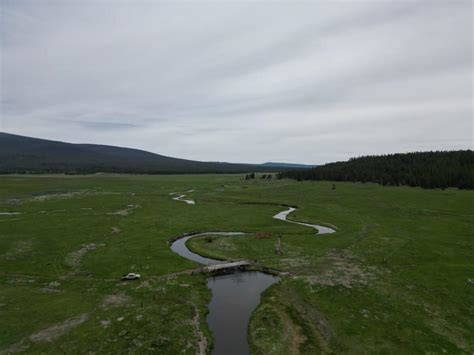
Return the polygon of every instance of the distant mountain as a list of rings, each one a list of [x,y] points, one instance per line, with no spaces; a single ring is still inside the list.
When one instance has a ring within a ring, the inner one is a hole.
[[[239,164],[212,162],[201,162],[170,157],[135,149],[104,145],[84,144],[75,144],[27,137],[0,132],[0,173],[76,173],[80,174],[101,172],[116,173],[221,173],[262,172],[279,171],[277,167],[252,164]]]
[[[283,169],[307,169],[312,168],[317,166],[317,165],[297,164],[291,163],[271,162],[267,162],[261,165],[264,167],[269,167]]]

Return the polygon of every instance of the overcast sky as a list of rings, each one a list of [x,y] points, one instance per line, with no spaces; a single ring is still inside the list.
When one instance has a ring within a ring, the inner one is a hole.
[[[197,160],[259,163],[267,161],[322,163],[363,155],[424,150],[473,148],[473,4],[471,0],[419,1],[203,1],[118,1],[112,0],[42,1],[0,0],[1,59],[0,131],[69,142],[107,144],[138,148],[166,155]]]

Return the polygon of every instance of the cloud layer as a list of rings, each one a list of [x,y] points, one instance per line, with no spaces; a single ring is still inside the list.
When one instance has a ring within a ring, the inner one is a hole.
[[[3,0],[1,4],[1,86],[0,129],[12,133],[66,141],[108,144],[140,148],[162,154],[197,160],[244,162],[280,161],[322,163],[360,155],[421,150],[472,148],[473,128],[472,1],[349,1],[253,2],[207,1],[177,2],[100,0],[72,1],[33,1]]]

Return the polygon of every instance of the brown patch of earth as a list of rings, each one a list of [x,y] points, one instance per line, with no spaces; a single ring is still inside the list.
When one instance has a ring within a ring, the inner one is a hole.
[[[81,249],[78,250],[68,254],[68,255],[65,260],[65,263],[69,266],[77,270],[80,266],[80,262],[82,258],[87,252],[95,250],[98,246],[94,243],[90,243],[90,244],[83,245]]]
[[[83,323],[89,319],[89,314],[82,314],[75,317],[70,318],[63,322],[52,326],[31,335],[29,338],[32,342],[51,342],[59,337],[63,335],[73,328]]]
[[[126,208],[115,212],[110,212],[106,214],[111,215],[116,215],[125,216],[129,215],[132,211],[133,210],[141,206],[137,205],[130,205]]]
[[[59,198],[65,199],[66,198],[72,198],[85,193],[85,191],[78,191],[74,192],[63,193],[53,194],[47,194],[34,197],[30,200],[40,202],[45,201],[50,199]]]
[[[108,320],[101,320],[100,323],[103,328],[106,328],[110,326],[111,322],[111,321],[107,319]]]
[[[289,354],[293,355],[297,355],[301,353],[300,350],[301,345],[307,341],[307,337],[303,333],[301,326],[294,323],[288,313],[284,312],[283,311],[282,316],[287,326],[286,330],[288,333],[289,347],[288,345]]]
[[[330,342],[334,335],[334,333],[328,321],[322,313],[313,305],[304,300],[295,292],[287,289],[286,296],[283,296],[283,302],[285,303],[288,314],[293,321],[298,324],[304,324],[305,331],[307,334],[302,333],[303,328],[300,327],[300,332],[297,333],[297,339],[292,340],[301,347],[307,345],[307,341],[312,338],[317,340],[317,344],[312,344],[317,347],[319,351],[326,353],[330,352]]]
[[[32,240],[23,240],[25,241],[20,241],[16,242],[13,248],[7,252],[2,255],[5,259],[10,260],[15,260],[16,258],[17,257],[22,255],[23,254],[28,253],[32,251],[32,244],[33,246]]]
[[[118,293],[120,294],[114,294],[105,296],[100,306],[101,308],[106,309],[110,308],[123,306],[129,303],[130,303],[131,299],[130,297],[122,293]]]
[[[0,355],[5,355],[15,353],[22,352],[26,351],[29,347],[30,346],[27,341],[23,340],[10,346],[9,347],[2,350],[0,350]]]
[[[254,332],[250,335],[254,353],[259,354],[275,353],[282,354],[324,354],[333,352],[332,343],[335,335],[327,319],[317,308],[314,304],[310,303],[293,290],[281,284],[274,288],[270,289],[263,302],[257,309],[252,317],[250,327]]]
[[[52,293],[53,292],[59,292],[61,291],[57,288],[62,284],[56,281],[52,281],[45,287],[41,289],[44,292]]]
[[[207,353],[206,349],[207,351],[208,344],[207,339],[204,334],[200,329],[199,324],[200,326],[200,317],[198,309],[196,307],[195,312],[195,314],[192,320],[192,324],[194,328],[194,336],[196,337],[197,341],[196,354],[199,355],[204,355]]]
[[[341,252],[331,251],[325,256],[320,264],[321,265],[321,269],[317,271],[317,274],[308,276],[298,276],[295,278],[302,278],[306,280],[311,284],[316,284],[330,286],[342,286],[347,288],[351,288],[357,285],[366,285],[375,278],[377,272],[376,268],[362,265],[361,261],[346,252]]]

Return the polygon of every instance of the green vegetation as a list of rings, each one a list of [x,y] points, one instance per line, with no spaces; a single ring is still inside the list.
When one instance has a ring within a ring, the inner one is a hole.
[[[190,247],[208,255],[227,259],[254,258],[262,265],[289,272],[280,282],[266,291],[250,322],[249,337],[254,354],[275,354],[333,352],[356,353],[473,353],[474,325],[472,310],[474,298],[474,266],[472,262],[474,220],[473,191],[453,189],[437,190],[403,187],[385,187],[369,183],[298,182],[291,180],[246,179],[233,175],[129,176],[123,175],[83,176],[12,176],[0,176],[0,273],[0,350],[27,350],[31,352],[113,352],[195,353],[205,336],[208,350],[213,343],[205,322],[206,306],[211,296],[203,275],[175,274],[198,266],[171,252],[167,240],[184,232],[221,230],[257,232],[253,235],[236,237],[210,236],[189,240]],[[313,223],[329,223],[337,226],[337,233],[318,237],[313,229],[272,219],[273,215],[282,210],[280,204],[297,205],[298,209],[290,218]],[[169,192],[184,192],[195,189],[188,195],[198,203],[192,206],[172,199]],[[139,281],[119,282],[120,276],[129,272],[141,273]],[[275,255],[274,248],[278,234],[282,239],[282,256]]]
[[[385,155],[381,156],[369,156],[357,158],[353,158],[346,162],[331,163],[311,169],[286,171],[280,174],[280,178],[291,178],[299,180],[336,181],[371,182],[386,185],[405,185],[414,187],[418,186],[426,188],[438,188],[457,187],[465,189],[474,189],[474,152],[470,150],[460,151],[417,152],[413,153]]]

